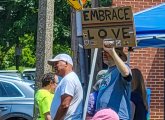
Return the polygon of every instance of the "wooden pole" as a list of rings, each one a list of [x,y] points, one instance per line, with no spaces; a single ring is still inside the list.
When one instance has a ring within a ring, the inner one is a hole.
[[[36,58],[36,84],[39,88],[40,86],[40,82],[39,80],[41,76],[42,75],[47,72],[50,72],[51,70],[51,66],[47,64],[47,60],[51,58],[52,58],[53,42],[53,32],[54,14],[54,0],[39,0],[39,5],[38,22],[37,40]]]
[[[98,49],[97,57],[96,62],[95,70],[94,71],[94,75],[92,76],[95,76],[96,76],[99,71],[101,70],[103,65],[102,64],[102,49]],[[99,0],[93,0],[91,1],[92,5],[92,9],[93,8],[99,7]],[[94,50],[95,49],[91,49],[91,64],[93,60]],[[93,79],[93,82],[92,87],[95,82],[95,77]]]
[[[39,0],[39,4],[38,21],[37,39],[36,60],[36,79],[35,84],[37,88],[39,88],[41,87],[41,83],[40,78],[43,74],[51,71],[52,70],[51,66],[47,64],[47,60],[51,58],[52,58],[53,44],[53,32],[54,14],[54,0]],[[34,112],[33,119],[36,120],[38,113],[35,103],[34,102],[35,107],[34,108]]]
[[[76,34],[77,36],[76,22],[76,12],[72,7],[71,10],[71,30],[72,28],[71,35],[71,45],[72,55],[74,66],[74,70],[79,76],[80,74],[79,59],[78,56],[78,43],[77,38]]]

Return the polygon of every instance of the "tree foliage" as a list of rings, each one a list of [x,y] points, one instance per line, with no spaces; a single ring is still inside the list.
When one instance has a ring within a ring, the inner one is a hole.
[[[112,5],[112,0],[99,0],[100,7],[108,7]]]
[[[2,0],[4,1],[0,1],[0,8],[3,7],[0,10],[0,69],[4,69],[11,66],[15,65],[15,48],[16,46],[20,46],[22,51],[22,53],[20,57],[20,65],[22,65],[26,67],[35,67],[36,57],[35,59],[36,43],[37,36],[36,38],[37,28],[38,6],[38,0]],[[60,52],[70,53],[71,41],[71,37],[70,14],[71,16],[70,7],[65,0],[55,0],[55,4],[54,25],[54,32],[53,51],[54,55],[59,53]],[[109,0],[99,0],[103,7],[104,6],[110,3]],[[90,7],[91,3],[89,1],[87,5],[89,5]]]
[[[0,17],[1,15],[0,22],[0,46],[1,50],[0,55],[0,69],[3,69],[7,67],[11,64],[6,65],[6,61],[8,63],[6,60],[13,63],[13,59],[12,59],[11,60],[11,55],[13,55],[12,58],[14,58],[15,56],[15,50],[13,47],[20,44],[22,48],[26,46],[21,45],[20,38],[24,36],[26,34],[34,34],[36,33],[37,13],[38,12],[37,9],[38,4],[37,0],[7,0],[5,1],[0,1],[0,5],[2,8],[2,10],[0,12]],[[10,56],[8,54],[9,52]],[[32,44],[31,42],[30,44]],[[34,47],[34,44],[33,45]]]
[[[71,35],[70,18],[70,7],[65,0],[55,0],[55,8],[54,6],[55,10],[54,9],[55,13],[55,17],[54,15],[55,20],[54,25],[54,40],[53,44],[54,42],[53,52],[54,54],[58,54],[60,52],[70,53],[71,41]]]
[[[11,66],[15,65],[15,53],[15,49],[16,45],[22,46],[21,47],[22,53],[20,57],[20,65],[23,65],[27,67],[34,67],[36,58],[35,59],[36,41],[37,26],[38,8],[38,0],[7,0],[5,1],[0,1],[0,5],[3,9],[0,12],[0,64],[0,69],[4,69]],[[56,0],[55,3],[55,9],[54,36],[54,42],[53,49],[55,55],[59,52],[70,52],[70,9],[65,0]]]

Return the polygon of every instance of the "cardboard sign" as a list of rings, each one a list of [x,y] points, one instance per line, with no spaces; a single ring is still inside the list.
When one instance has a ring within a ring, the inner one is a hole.
[[[134,27],[133,16],[132,12],[131,7],[127,6],[123,7],[119,7],[111,8],[107,7],[101,8],[96,8],[84,9],[82,12],[82,23],[83,33],[84,47],[85,49],[96,48],[102,48],[103,44],[103,41],[109,41],[112,46],[117,47],[127,47],[136,46],[135,31]]]

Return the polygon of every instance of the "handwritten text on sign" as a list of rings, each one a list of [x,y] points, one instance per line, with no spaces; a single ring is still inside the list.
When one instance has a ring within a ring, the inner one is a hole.
[[[133,23],[133,17],[131,9],[131,7],[116,7],[114,8],[103,8],[87,9],[83,10],[82,15],[82,22],[83,32],[84,46],[86,49],[93,48],[102,48],[103,40],[105,40],[109,41],[112,45],[116,47],[123,46],[136,46],[135,35]]]

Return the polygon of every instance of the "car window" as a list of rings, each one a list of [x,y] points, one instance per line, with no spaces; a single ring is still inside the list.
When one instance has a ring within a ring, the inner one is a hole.
[[[32,75],[35,80],[35,71],[23,71],[23,74],[26,75]]]
[[[23,74],[23,79],[28,80],[34,80],[34,78],[32,74]]]
[[[5,90],[7,93],[8,97],[22,97],[23,96],[21,92],[19,91],[17,87],[10,83],[4,82],[2,82],[3,86],[4,86]],[[1,97],[5,97],[7,96],[3,96]]]
[[[7,97],[8,96],[4,88],[1,83],[0,81],[0,97]]]

